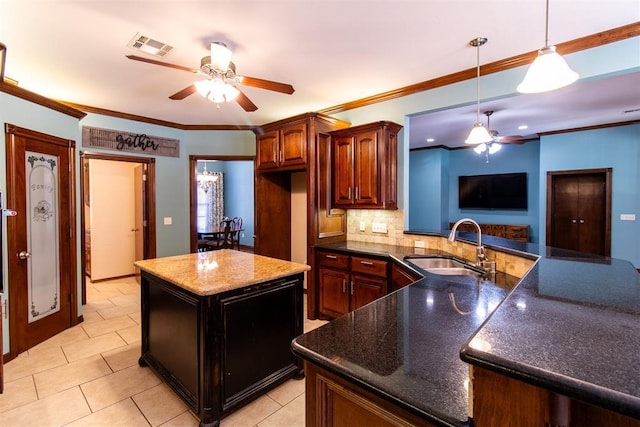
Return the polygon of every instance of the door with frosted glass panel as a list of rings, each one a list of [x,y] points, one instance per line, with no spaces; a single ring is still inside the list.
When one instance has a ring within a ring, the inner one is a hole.
[[[8,288],[10,352],[13,357],[69,327],[77,322],[76,251],[74,180],[74,142],[6,124],[7,170],[7,203],[19,214],[7,220]]]

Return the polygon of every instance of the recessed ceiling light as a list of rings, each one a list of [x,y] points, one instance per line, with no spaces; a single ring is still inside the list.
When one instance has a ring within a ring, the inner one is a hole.
[[[427,138],[427,140],[425,141],[429,142],[433,142],[436,140],[433,138]]]
[[[519,126],[518,127],[519,130],[524,130],[528,129],[528,125],[521,125]]]

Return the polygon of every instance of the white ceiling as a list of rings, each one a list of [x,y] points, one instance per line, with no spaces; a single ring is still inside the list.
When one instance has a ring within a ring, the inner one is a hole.
[[[482,49],[482,64],[536,50],[544,44],[545,1],[541,0],[231,0],[218,1],[176,0],[167,1],[151,0],[126,1],[112,0],[0,0],[0,41],[7,46],[5,75],[19,81],[21,87],[54,99],[186,125],[259,125],[305,112],[320,110],[474,67],[476,57],[467,45],[472,38],[483,36],[492,41]],[[186,72],[129,60],[126,55],[144,56],[197,69],[211,41],[224,41],[234,52],[233,58],[239,74],[293,84],[295,91],[293,96],[244,86],[243,91],[258,107],[258,111],[248,113],[235,103],[216,105],[195,94],[180,101],[171,101],[168,96],[192,84],[198,77]],[[551,0],[550,5],[550,41],[555,44],[640,21],[640,2],[636,0]],[[137,32],[175,47],[163,60],[129,48],[127,44]],[[515,108],[515,97],[482,106],[496,110],[490,123],[504,135],[518,134],[507,125],[507,111]],[[458,141],[460,136],[436,135],[437,141]],[[587,96],[579,84],[565,90]],[[637,74],[632,81],[623,83],[640,87]],[[423,141],[429,135],[411,131]],[[626,98],[639,94],[626,90]],[[464,120],[464,132],[468,132],[469,122]],[[574,101],[571,109],[579,115]],[[533,108],[519,103],[519,108]]]

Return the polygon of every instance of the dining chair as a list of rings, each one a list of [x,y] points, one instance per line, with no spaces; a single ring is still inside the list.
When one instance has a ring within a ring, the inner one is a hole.
[[[235,244],[236,244],[237,250],[240,250],[240,234],[243,229],[242,228],[243,221],[241,217],[237,216],[232,219],[232,239]]]
[[[233,249],[234,244],[232,226],[232,222],[227,218],[223,218],[219,225],[219,230],[217,234],[217,238],[211,241],[207,244],[210,250],[229,249]]]

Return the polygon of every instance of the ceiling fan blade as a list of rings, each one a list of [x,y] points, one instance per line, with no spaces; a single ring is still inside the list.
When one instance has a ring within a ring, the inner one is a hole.
[[[248,86],[279,92],[287,94],[293,94],[295,90],[292,85],[273,81],[267,80],[246,76],[238,76],[238,81],[242,84]]]
[[[158,65],[174,69],[185,71],[192,73],[198,73],[199,70],[184,66],[163,62],[152,59],[137,56],[133,55],[127,55],[126,58],[133,60],[143,62],[155,65]]]
[[[181,100],[187,97],[196,92],[196,88],[195,84],[193,84],[177,92],[170,96],[169,97],[170,99],[175,100]]]
[[[245,111],[250,112],[256,111],[259,108],[241,91],[239,91],[239,93],[235,99],[235,100]]]

